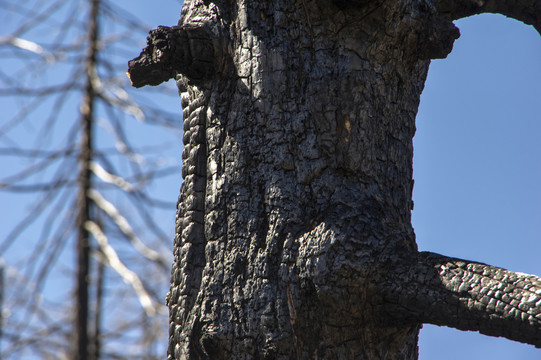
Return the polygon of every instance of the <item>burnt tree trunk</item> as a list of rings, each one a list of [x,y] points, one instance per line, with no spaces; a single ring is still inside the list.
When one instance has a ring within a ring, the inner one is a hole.
[[[134,86],[155,85],[175,76],[181,94],[184,119],[183,181],[178,207],[171,289],[167,300],[171,311],[169,359],[416,359],[418,330],[423,322],[477,331],[541,346],[541,280],[536,277],[430,253],[418,253],[411,221],[413,139],[416,114],[431,58],[446,57],[459,33],[451,20],[481,12],[500,12],[540,28],[541,4],[535,1],[443,1],[420,0],[379,1],[283,0],[266,1],[186,0],[178,26],[151,31],[147,48],[129,64],[129,76]]]

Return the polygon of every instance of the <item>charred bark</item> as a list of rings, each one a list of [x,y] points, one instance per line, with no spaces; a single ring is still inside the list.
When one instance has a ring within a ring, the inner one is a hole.
[[[174,77],[178,73],[182,73],[194,80],[210,77],[214,69],[213,59],[214,51],[211,37],[204,28],[196,27],[192,28],[170,27],[161,26],[151,31],[147,39],[147,46],[138,57],[129,62],[128,76],[133,86],[138,88],[147,85],[155,86]]]
[[[166,66],[154,80],[144,66],[134,82],[137,65],[156,52],[153,39],[143,54],[129,65],[134,85],[155,84],[175,76],[181,93],[184,117],[183,183],[179,200],[171,290],[167,297],[171,313],[169,359],[312,359],[417,359],[417,333],[423,321],[472,330],[538,345],[541,334],[539,278],[514,274],[501,269],[418,252],[411,223],[412,169],[414,122],[430,59],[446,57],[459,33],[450,20],[472,11],[492,11],[497,1],[476,2],[416,1],[351,1],[312,0],[290,1],[190,1],[185,2],[174,40],[167,40],[177,49],[190,48],[189,56],[167,57]],[[212,42],[212,53],[186,43],[184,31],[204,30],[203,49]],[[192,64],[203,57],[211,70],[202,76],[192,74]],[[507,14],[539,13],[535,6],[527,9],[518,6]]]
[[[499,0],[436,0],[439,13],[450,19],[454,20],[482,13],[498,13],[521,21],[526,24],[531,25],[541,34],[541,5],[538,1],[534,0],[515,1]]]
[[[404,264],[389,276],[387,302],[386,308],[393,317],[419,319],[424,323],[453,327],[462,330],[474,330],[486,335],[499,336],[531,344],[541,348],[541,279],[536,276],[513,272],[485,264],[449,257],[422,251],[413,262]]]

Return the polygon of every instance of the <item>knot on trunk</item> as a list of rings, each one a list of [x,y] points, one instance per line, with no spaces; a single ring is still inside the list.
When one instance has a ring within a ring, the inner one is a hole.
[[[209,77],[214,71],[215,52],[211,34],[203,27],[190,28],[173,26],[173,27],[160,26],[156,29],[150,31],[147,40],[147,45],[138,57],[129,61],[127,74],[133,86],[138,88],[147,85],[156,86],[174,77],[178,74],[182,74],[193,80],[202,80]]]

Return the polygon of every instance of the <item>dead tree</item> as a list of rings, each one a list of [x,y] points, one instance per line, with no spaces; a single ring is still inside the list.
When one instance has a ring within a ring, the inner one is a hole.
[[[161,300],[169,279],[167,221],[160,212],[174,209],[174,202],[157,199],[155,189],[164,187],[163,177],[179,172],[176,162],[167,156],[168,139],[174,139],[178,116],[152,104],[152,93],[143,98],[132,89],[124,75],[123,48],[138,45],[146,30],[140,21],[110,0],[4,0],[1,5],[4,24],[10,31],[0,37],[0,106],[2,113],[0,124],[0,161],[3,165],[0,182],[0,203],[7,204],[0,239],[0,327],[0,359],[41,358],[65,358],[76,359],[125,358],[156,359],[163,355],[164,335],[167,331],[167,311]],[[131,142],[142,127],[146,137],[143,141]],[[162,87],[160,101],[167,99],[169,91]],[[130,136],[125,131],[127,122],[131,123]]]
[[[537,1],[413,0],[386,1],[368,0],[228,1],[186,0],[178,26],[153,29],[141,55],[129,63],[129,76],[134,86],[155,85],[175,77],[182,97],[184,121],[183,182],[178,206],[171,288],[167,299],[170,310],[169,359],[417,359],[417,334],[423,322],[504,337],[541,347],[541,278],[427,252],[418,252],[411,223],[413,139],[417,109],[431,59],[447,57],[460,33],[451,21],[482,12],[501,13],[541,29],[541,3]]]

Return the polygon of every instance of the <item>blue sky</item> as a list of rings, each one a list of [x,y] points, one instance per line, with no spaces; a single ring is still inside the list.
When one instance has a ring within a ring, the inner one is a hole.
[[[502,16],[482,15],[458,21],[462,36],[455,43],[454,49],[447,59],[433,61],[421,102],[415,139],[414,176],[415,180],[413,221],[420,249],[487,263],[516,271],[541,275],[541,121],[541,36],[530,27]],[[514,342],[451,329],[425,325],[420,337],[420,360],[514,359],[537,360],[541,359],[541,350]],[[180,14],[181,2],[173,0],[136,1],[120,0],[115,4],[127,8],[151,28],[161,25],[176,25]],[[177,199],[178,185],[169,186],[161,198]],[[180,113],[180,100],[160,103],[164,108]],[[133,57],[138,55],[140,48],[133,50]],[[145,39],[141,38],[141,49]]]
[[[455,22],[462,33],[448,59],[432,61],[417,120],[417,133],[414,139],[414,176],[415,180],[413,221],[420,249],[482,262],[520,272],[541,275],[541,66],[541,36],[531,27],[499,15],[480,15]],[[421,333],[420,359],[541,359],[541,350],[514,342],[465,332],[425,325]]]

